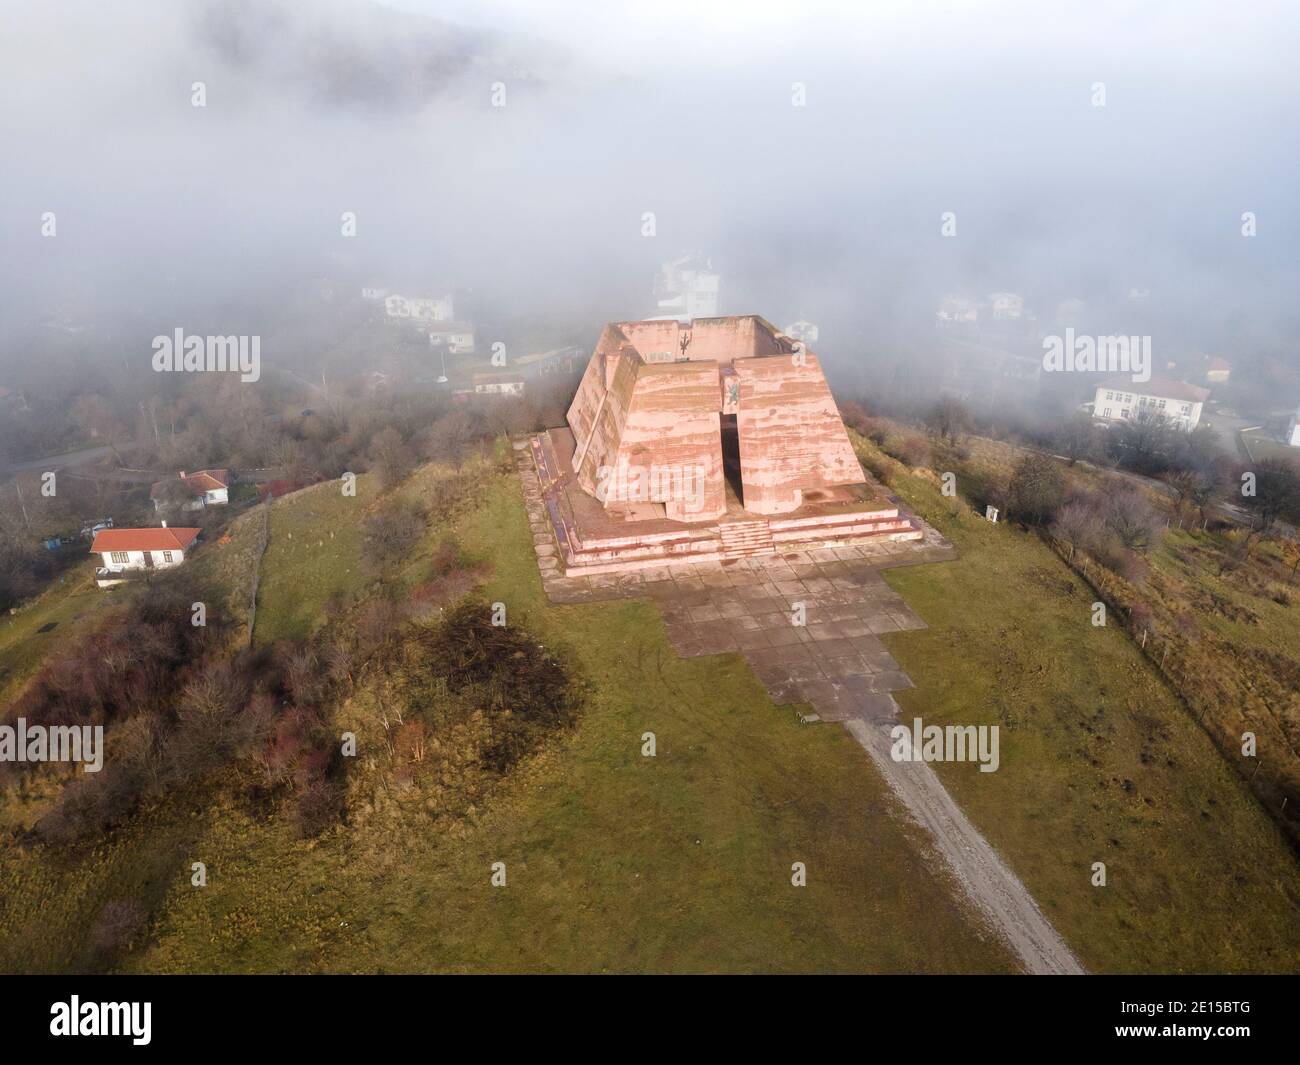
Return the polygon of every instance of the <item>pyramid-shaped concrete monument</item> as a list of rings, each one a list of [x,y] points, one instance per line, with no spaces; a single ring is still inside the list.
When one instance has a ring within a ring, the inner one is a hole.
[[[612,572],[668,563],[726,559],[777,552],[785,548],[847,545],[870,539],[921,540],[923,530],[865,478],[815,354],[759,316],[733,316],[681,322],[673,319],[611,323],[604,328],[567,414],[568,426],[533,438],[531,446],[560,564],[567,573]]]

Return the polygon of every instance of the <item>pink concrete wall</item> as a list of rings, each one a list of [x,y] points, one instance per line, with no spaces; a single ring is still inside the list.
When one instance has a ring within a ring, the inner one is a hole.
[[[738,393],[736,404],[745,509],[760,513],[783,513],[800,507],[802,492],[865,481],[816,357],[808,353],[796,364],[792,341],[756,315],[698,320],[684,327],[674,320],[614,323],[605,327],[567,415],[576,443],[572,466],[582,489],[609,502],[662,501],[673,520],[712,520],[725,514],[719,411],[733,407],[726,394],[720,363],[733,370]],[[687,361],[655,361],[680,350],[681,338],[688,337]],[[685,475],[694,479],[689,492],[679,494],[669,486]]]
[[[803,365],[796,364],[794,355],[738,360],[733,364],[739,383],[738,429],[744,507],[759,514],[783,513],[801,506],[803,491],[866,481],[818,361],[811,353],[803,355]]]

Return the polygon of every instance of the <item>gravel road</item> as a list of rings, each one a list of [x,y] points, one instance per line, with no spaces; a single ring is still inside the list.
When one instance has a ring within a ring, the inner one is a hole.
[[[889,731],[896,722],[881,718],[873,720],[851,719],[843,723],[872,759],[912,816],[928,832],[937,851],[943,856],[961,887],[1013,949],[1029,974],[1082,974],[1086,971],[1040,910],[1029,892],[955,803],[931,768],[923,762],[895,762],[890,754],[891,743]]]

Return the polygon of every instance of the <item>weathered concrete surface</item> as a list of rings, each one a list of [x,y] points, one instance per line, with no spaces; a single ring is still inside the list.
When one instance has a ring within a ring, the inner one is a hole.
[[[578,485],[605,503],[654,502],[664,503],[668,518],[680,521],[705,521],[718,518],[726,511],[718,404],[717,367],[712,363],[646,364],[636,352],[619,359],[613,383],[599,404],[589,437],[580,443],[574,459]]]
[[[735,413],[744,509],[759,514],[786,513],[800,508],[805,497],[832,487],[865,482],[817,358],[758,316],[736,316],[681,323],[673,320],[611,323],[605,327],[566,416],[576,443],[571,467],[581,488],[608,506],[629,503],[662,503],[670,520],[715,521],[727,510],[719,415]]]
[[[785,513],[799,508],[810,493],[840,485],[866,481],[819,363],[812,353],[737,360],[732,364],[738,383],[737,425],[745,510],[761,514]]]

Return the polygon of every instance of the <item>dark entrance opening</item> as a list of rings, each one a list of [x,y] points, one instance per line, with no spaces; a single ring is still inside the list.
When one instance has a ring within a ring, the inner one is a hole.
[[[735,500],[743,506],[743,494],[737,418],[736,414],[721,414],[721,438],[724,475],[729,495],[734,495]]]

